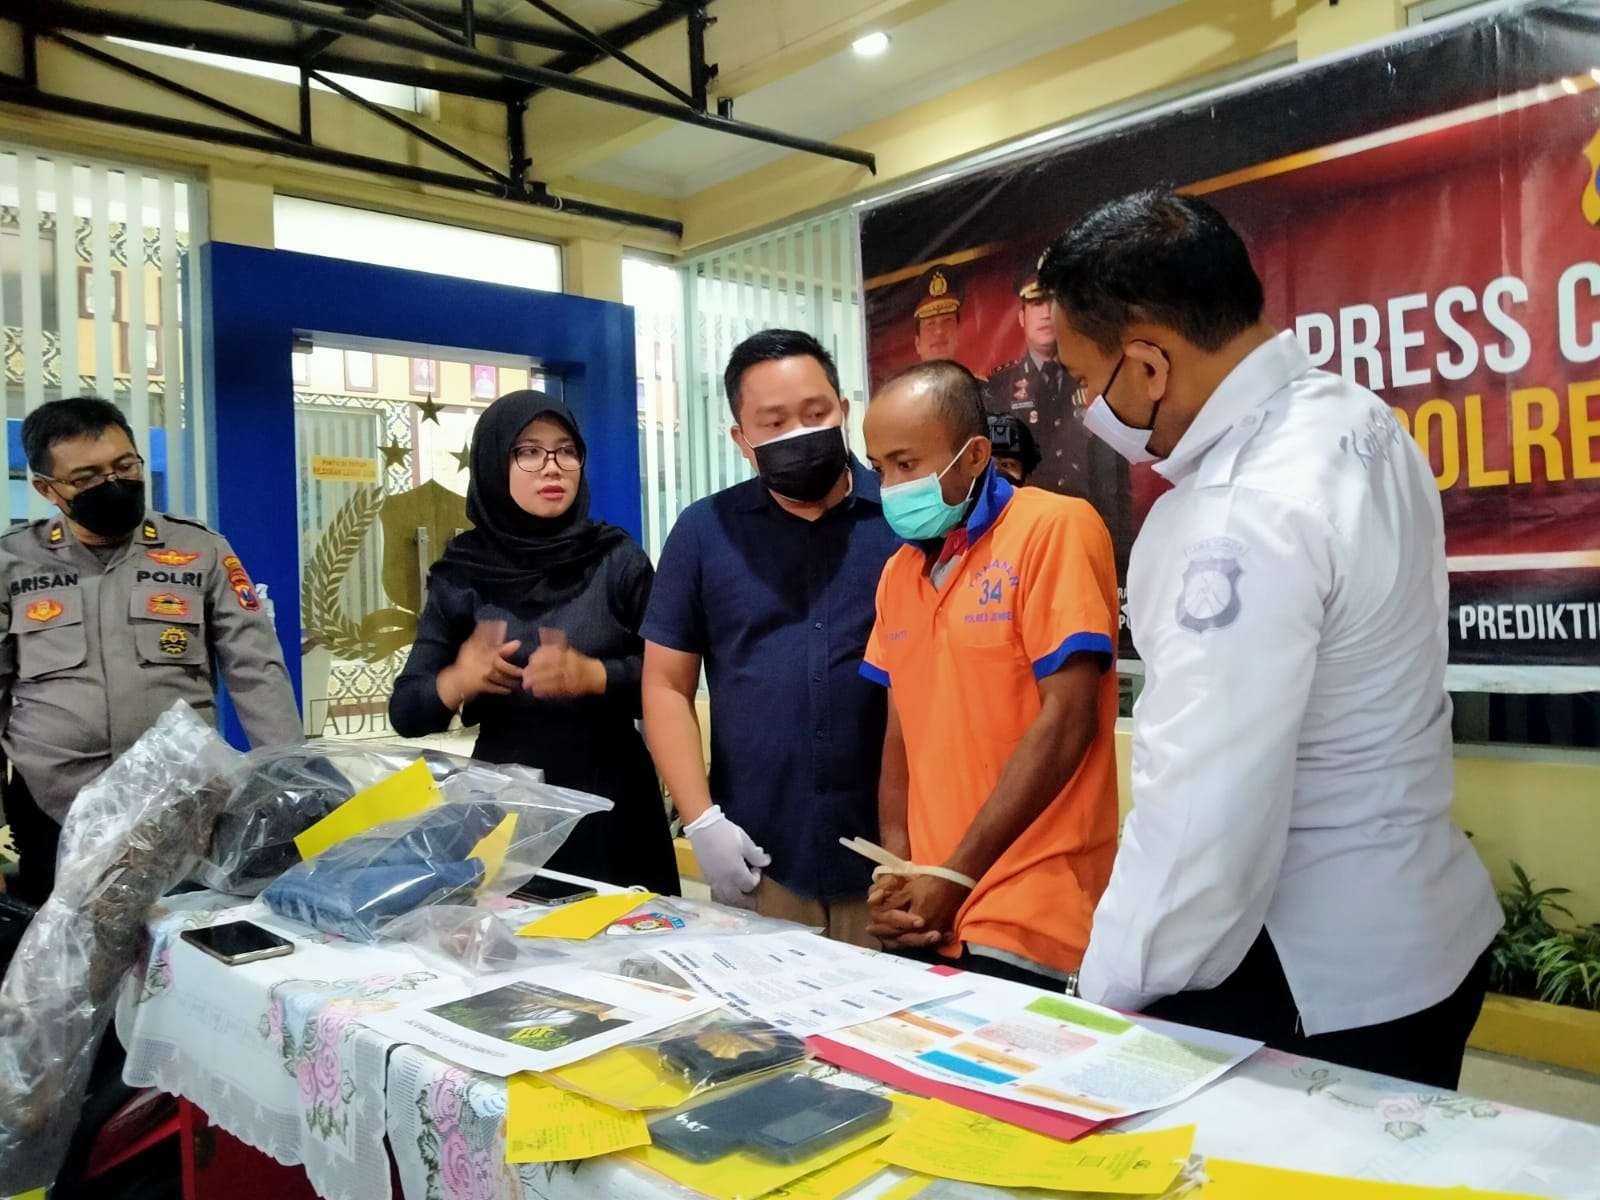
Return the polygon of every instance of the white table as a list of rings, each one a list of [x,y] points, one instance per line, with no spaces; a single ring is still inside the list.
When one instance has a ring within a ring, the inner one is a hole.
[[[640,1200],[686,1196],[681,1188],[617,1158],[572,1165],[510,1168],[504,1161],[505,1083],[452,1066],[414,1047],[394,1044],[355,1022],[356,1015],[447,990],[451,980],[440,967],[402,946],[355,947],[300,930],[296,955],[235,968],[222,967],[176,937],[181,928],[220,920],[238,901],[198,893],[171,901],[153,925],[154,947],[148,969],[128,988],[118,1015],[131,1083],[163,1087],[194,1102],[224,1129],[282,1162],[304,1165],[314,1186],[331,1200],[392,1200],[384,1138],[398,1163],[405,1200]],[[1156,1127],[1197,1123],[1197,1153],[1302,1170],[1412,1183],[1524,1192],[1580,1200],[1600,1200],[1600,1128],[1265,1050],[1219,1082],[1182,1104],[1132,1122]],[[889,1188],[898,1176],[888,1172],[856,1193],[867,1200]],[[817,1074],[837,1074],[832,1067],[814,1064]],[[281,933],[299,928],[274,922]]]

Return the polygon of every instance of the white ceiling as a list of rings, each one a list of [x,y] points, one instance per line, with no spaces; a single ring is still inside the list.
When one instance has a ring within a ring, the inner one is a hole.
[[[948,0],[934,9],[892,29],[889,51],[875,59],[862,59],[847,49],[736,99],[734,115],[738,119],[825,141],[1039,56],[1175,5],[1178,0]],[[766,164],[791,152],[681,124],[580,171],[581,178],[668,197],[683,197]],[[1054,114],[1039,113],[1039,126],[1049,126]]]

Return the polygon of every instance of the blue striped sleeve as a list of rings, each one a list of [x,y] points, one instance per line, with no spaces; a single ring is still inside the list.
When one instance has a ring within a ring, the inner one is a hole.
[[[1074,653],[1093,653],[1103,655],[1109,663],[1114,655],[1113,643],[1106,634],[1092,632],[1080,632],[1067,637],[1058,648],[1033,663],[1033,673],[1036,680],[1041,680],[1056,672]]]

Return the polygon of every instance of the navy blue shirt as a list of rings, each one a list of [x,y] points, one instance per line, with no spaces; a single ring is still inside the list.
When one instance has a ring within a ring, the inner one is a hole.
[[[711,706],[711,796],[773,859],[765,873],[802,897],[827,900],[864,896],[873,864],[838,845],[840,837],[878,838],[877,792],[886,717],[885,693],[858,674],[875,614],[876,585],[886,561],[901,544],[883,519],[876,476],[852,457],[853,493],[814,522],[785,513],[758,478],[742,483],[695,503],[681,515],[665,543],[641,634],[649,642],[703,657]]]

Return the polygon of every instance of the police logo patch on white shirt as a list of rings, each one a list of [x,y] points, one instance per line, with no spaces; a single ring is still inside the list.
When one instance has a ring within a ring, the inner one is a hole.
[[[1243,571],[1238,562],[1247,549],[1243,544],[1228,538],[1214,538],[1189,546],[1185,552],[1190,561],[1185,570],[1176,609],[1176,621],[1182,627],[1196,633],[1226,628],[1235,621],[1242,609],[1236,583]]]

